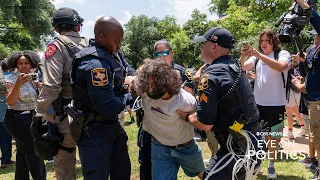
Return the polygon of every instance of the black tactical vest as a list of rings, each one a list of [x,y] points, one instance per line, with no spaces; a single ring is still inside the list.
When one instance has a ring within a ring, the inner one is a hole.
[[[77,53],[75,58],[73,61],[71,76],[71,84],[73,91],[73,99],[75,103],[76,108],[82,110],[85,114],[94,112],[94,109],[86,89],[85,89],[75,82],[75,73],[76,69],[82,60],[84,58],[89,56],[100,59],[102,61],[106,62],[109,66],[111,70],[111,75],[112,80],[113,90],[116,96],[123,94],[123,86],[127,73],[126,67],[123,66],[123,61],[122,56],[118,54],[116,55],[112,55],[107,51],[96,46],[92,46],[87,48],[86,48],[81,51]]]

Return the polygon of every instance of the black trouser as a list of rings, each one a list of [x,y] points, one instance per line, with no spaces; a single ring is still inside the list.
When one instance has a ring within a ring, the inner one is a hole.
[[[29,172],[30,172],[33,180],[46,180],[46,171],[45,167],[44,162],[41,158],[36,155],[34,149],[33,137],[31,135],[30,131],[30,127],[32,120],[32,113],[26,114],[20,114],[24,111],[17,111],[9,109],[6,112],[4,123],[8,131],[15,140],[17,149],[16,157],[16,161],[15,180],[29,180]]]
[[[127,142],[128,138],[124,130],[117,120],[112,123],[105,121],[92,121],[88,123],[86,131],[83,132],[81,137],[77,144],[79,149],[79,151],[82,167],[82,172],[85,180],[107,180],[110,175],[110,180],[130,180],[131,170],[131,165],[128,150]]]
[[[139,155],[140,171],[140,180],[148,180],[152,179],[151,170],[151,137],[152,137],[148,132],[144,131],[143,130],[141,126],[140,127],[138,137]]]

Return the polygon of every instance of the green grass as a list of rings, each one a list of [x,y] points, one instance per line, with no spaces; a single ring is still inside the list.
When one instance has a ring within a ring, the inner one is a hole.
[[[276,163],[276,169],[279,180],[307,180],[312,174],[310,170],[305,168],[304,165],[298,164],[296,160],[281,160],[283,161],[278,160]],[[132,170],[131,177],[132,180],[139,180],[139,169],[138,156],[137,137],[138,129],[135,123],[125,127],[127,133],[129,138],[128,145],[129,149],[129,153],[131,161]],[[0,169],[0,180],[14,180],[14,173],[15,169],[14,164],[5,169]],[[204,159],[208,159],[211,155],[211,154],[206,142],[199,142],[200,146],[202,147]],[[51,163],[46,165],[47,171],[47,179],[51,180],[55,179],[53,164]],[[79,162],[79,157],[77,154],[77,163],[76,167],[77,175],[77,179],[83,179],[81,172],[81,166]],[[262,170],[264,174],[256,179],[262,180],[266,180],[267,179],[266,175],[267,161],[264,161]],[[197,178],[190,178],[185,175],[181,169],[180,170],[178,175],[178,179],[184,180],[199,179]],[[13,149],[13,160],[15,160],[16,149],[14,144]],[[126,115],[126,121],[129,121],[129,117]]]

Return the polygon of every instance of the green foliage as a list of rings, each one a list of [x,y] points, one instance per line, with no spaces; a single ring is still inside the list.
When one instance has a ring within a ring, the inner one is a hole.
[[[175,18],[170,16],[166,16],[163,20],[158,20],[155,25],[157,27],[159,34],[159,36],[163,38],[168,40],[173,38],[173,35],[178,32],[179,32],[180,28],[178,24],[177,23]]]
[[[124,37],[123,45],[122,50],[125,54],[127,59],[133,68],[137,69],[142,63],[144,58],[152,58],[154,50],[154,43],[158,40],[166,37],[165,35],[161,36],[159,31],[156,25],[158,24],[159,20],[156,18],[150,18],[144,15],[138,16],[133,16],[129,22],[125,25],[126,29]]]
[[[154,48],[153,46],[156,41],[164,38],[170,41],[173,47],[174,53],[174,58],[175,62],[186,67],[192,67],[199,68],[203,63],[200,57],[200,52],[199,43],[193,43],[192,41],[195,36],[204,34],[210,27],[222,27],[227,29],[234,35],[236,42],[235,47],[231,53],[236,57],[240,57],[241,42],[246,41],[258,49],[258,39],[259,33],[264,29],[271,28],[279,32],[279,28],[274,28],[274,23],[291,5],[292,1],[288,0],[212,0],[209,10],[220,14],[226,14],[229,16],[219,21],[209,21],[206,14],[201,13],[197,8],[193,11],[190,19],[180,27],[177,23],[175,18],[170,16],[160,19],[153,17],[148,17],[144,15],[134,16],[126,25],[125,37],[122,48],[128,60],[135,69],[142,64],[144,58],[153,57]],[[302,46],[304,50],[312,43],[312,39],[308,32],[312,27],[308,26],[301,32]],[[297,49],[293,43],[289,44],[282,44],[285,49],[292,53],[297,53]]]
[[[192,39],[197,35],[202,35],[208,30],[208,26],[207,15],[203,13],[201,13],[198,9],[194,9],[191,15],[191,19],[188,20],[183,26],[183,30],[185,30],[189,38]]]
[[[187,67],[195,61],[195,59],[193,59],[189,58],[194,56],[192,49],[193,48],[193,44],[192,42],[187,35],[186,31],[181,29],[180,31],[173,35],[173,39],[171,41],[174,51],[174,56],[175,62],[179,64]]]
[[[275,21],[292,5],[292,1],[286,0],[229,0],[226,6],[222,6],[219,4],[224,2],[222,1],[212,0],[211,3],[212,5],[209,10],[212,12],[226,12],[229,16],[221,21],[213,23],[216,25],[228,29],[234,36],[238,43],[234,46],[237,47],[233,50],[233,54],[238,58],[240,54],[241,42],[244,41],[248,41],[256,47],[258,47],[257,41],[259,33],[264,29],[269,28],[279,31],[279,30],[282,25],[278,28],[275,28],[274,25]],[[311,29],[311,27],[308,27],[300,34],[302,43],[301,43],[304,50],[311,44],[305,42],[312,42],[309,35],[307,31]],[[290,44],[283,44],[284,49],[288,50],[290,52],[295,54],[298,51],[294,43]]]
[[[0,60],[8,55],[5,54],[15,51],[28,49],[29,50],[35,50],[42,49],[43,47],[50,37],[54,35],[53,30],[51,24],[51,17],[55,9],[54,6],[50,0],[0,0]]]
[[[211,0],[211,2],[212,6],[209,9],[210,12],[214,12],[218,14],[224,14],[226,11],[228,7],[228,0]]]

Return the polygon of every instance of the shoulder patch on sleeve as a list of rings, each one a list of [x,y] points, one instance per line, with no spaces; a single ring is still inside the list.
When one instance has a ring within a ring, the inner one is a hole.
[[[96,69],[92,69],[91,72],[92,82],[93,86],[104,86],[108,85],[108,74],[106,69],[104,68],[94,68]]]
[[[208,88],[209,87],[208,80],[210,76],[209,74],[203,74],[201,77],[200,83],[198,87],[198,90],[202,90],[202,91]]]
[[[49,44],[47,47],[46,51],[45,52],[45,59],[47,59],[53,56],[56,51],[57,48],[55,44]]]
[[[193,79],[193,77],[191,73],[187,68],[185,71],[185,76],[189,79],[187,80],[192,81]]]

